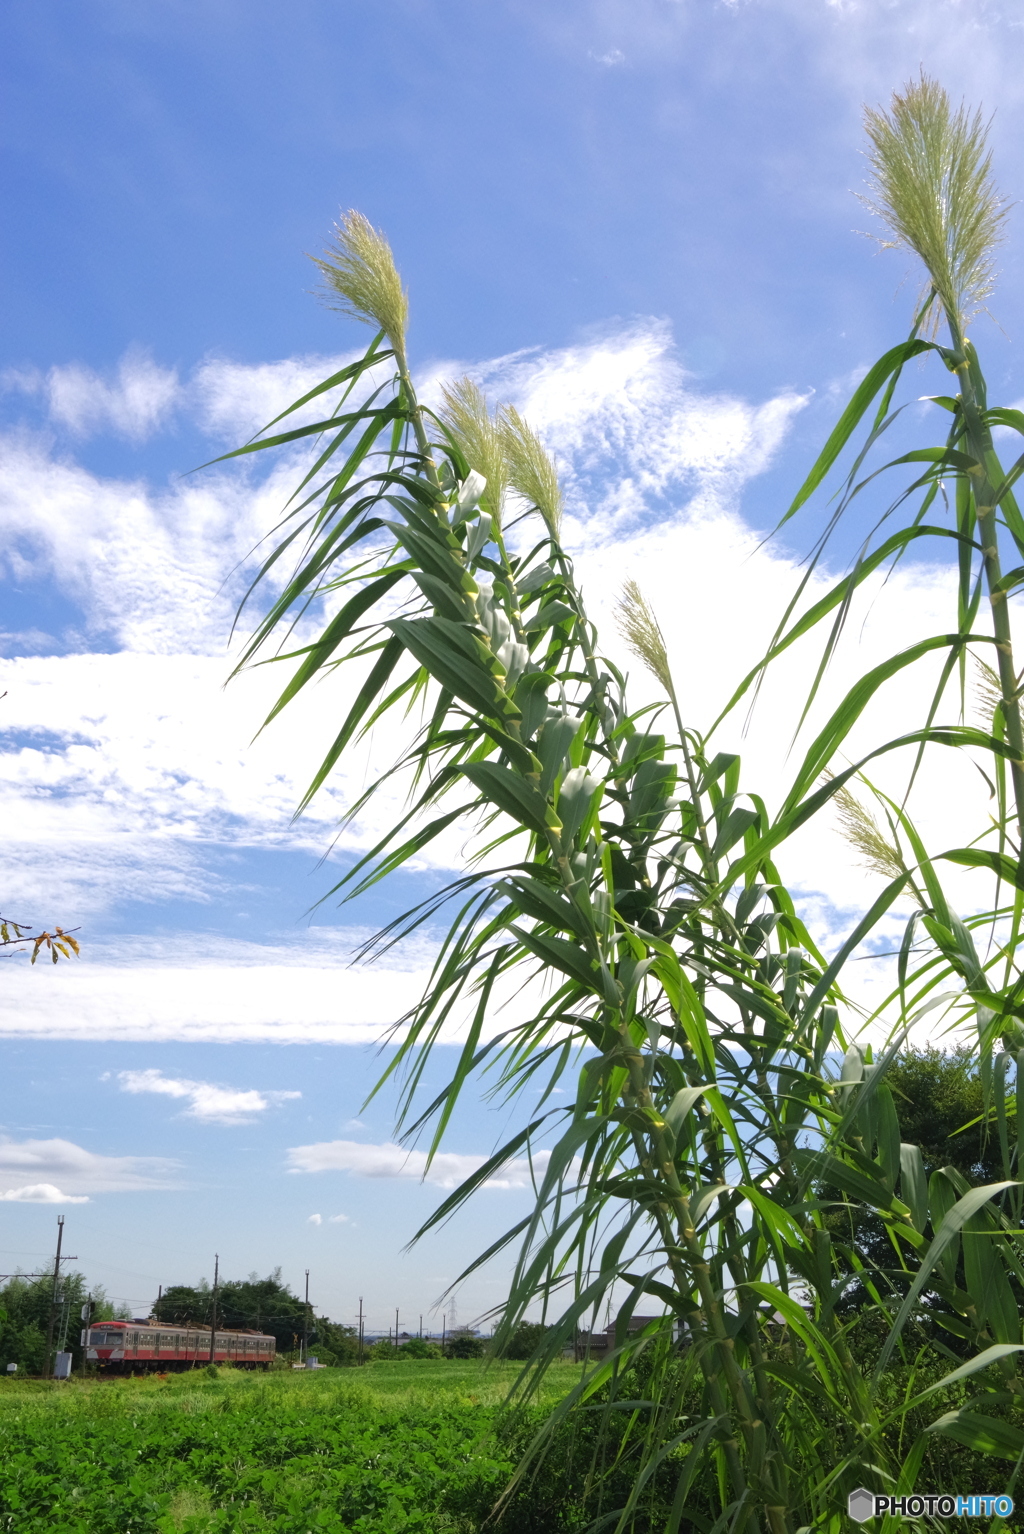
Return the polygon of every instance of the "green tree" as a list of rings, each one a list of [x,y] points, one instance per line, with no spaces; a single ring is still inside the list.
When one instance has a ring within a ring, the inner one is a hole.
[[[549,1329],[544,1323],[521,1320],[516,1326],[503,1350],[503,1356],[516,1361],[525,1361],[532,1357],[547,1335]]]
[[[295,1336],[301,1337],[306,1319],[305,1303],[281,1279],[281,1269],[276,1269],[263,1279],[252,1273],[247,1279],[224,1282],[219,1288],[217,1300],[218,1327],[225,1330],[250,1329],[274,1335],[280,1352],[293,1350]],[[213,1314],[213,1291],[206,1280],[195,1286],[176,1285],[168,1287],[152,1309],[158,1320],[184,1325],[192,1323],[209,1327]]]
[[[85,1277],[79,1272],[63,1272],[59,1283],[57,1305],[52,1307],[53,1279],[49,1276],[34,1279],[14,1276],[0,1290],[0,1304],[6,1313],[0,1324],[0,1375],[4,1374],[9,1363],[17,1363],[19,1373],[38,1374],[44,1371],[47,1327],[52,1308],[54,1321],[53,1344],[55,1350],[60,1344],[73,1355],[72,1369],[81,1370],[83,1359],[80,1338],[83,1325],[80,1312],[86,1298],[92,1298],[96,1306],[94,1320],[113,1318],[114,1311],[101,1288],[88,1289]]]
[[[480,1358],[484,1356],[485,1348],[483,1341],[478,1337],[467,1335],[457,1335],[446,1344],[446,1352],[449,1357],[462,1360]]]
[[[949,1167],[971,1186],[983,1186],[1000,1180],[1003,1162],[974,1048],[962,1043],[945,1052],[932,1046],[902,1050],[888,1067],[886,1077],[904,1141],[919,1148],[925,1177],[942,1176]],[[895,1244],[891,1230],[874,1212],[836,1187],[820,1185],[817,1194],[827,1206],[825,1221],[837,1243],[841,1265],[849,1272],[859,1271],[860,1276],[847,1287],[839,1306],[846,1315],[871,1302],[871,1290],[905,1294],[914,1275],[900,1246]],[[924,1298],[939,1316],[952,1314],[930,1289]],[[966,1277],[962,1258],[958,1270],[958,1284],[964,1289]]]
[[[414,1359],[440,1359],[443,1355],[439,1346],[421,1337],[411,1337],[399,1347],[398,1352]]]

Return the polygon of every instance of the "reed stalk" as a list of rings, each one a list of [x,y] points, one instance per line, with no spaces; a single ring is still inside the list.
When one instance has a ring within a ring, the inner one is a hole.
[[[839,761],[866,694],[941,644],[929,639],[842,700],[814,741],[777,816],[741,787],[739,758],[718,753],[685,721],[658,622],[636,586],[626,590],[620,616],[627,643],[663,686],[672,731],[629,705],[629,681],[603,653],[562,539],[558,474],[535,433],[510,405],[492,410],[469,382],[454,386],[439,417],[420,406],[405,354],[405,294],[384,236],[350,213],[322,270],[341,308],[379,330],[366,355],[290,408],[342,387],[344,403],[315,425],[274,431],[238,453],[314,438],[317,456],[286,516],[285,537],[258,574],[256,588],[288,548],[296,568],[257,626],[242,663],[258,660],[281,627],[329,598],[319,633],[308,621],[271,720],[311,681],[352,676],[333,742],[302,803],[381,716],[409,721],[408,702],[424,702],[422,726],[409,723],[402,753],[348,810],[358,815],[397,773],[411,785],[409,811],[329,892],[353,900],[417,856],[452,824],[475,818],[487,844],[445,890],[395,920],[366,947],[367,959],[429,923],[446,922],[434,969],[384,1079],[402,1081],[400,1130],[437,1153],[459,1097],[483,1070],[499,1098],[537,1102],[505,1144],[431,1215],[420,1235],[452,1218],[510,1158],[549,1150],[532,1213],[479,1258],[517,1254],[496,1340],[500,1349],[532,1304],[557,1318],[519,1381],[526,1400],[566,1340],[614,1294],[625,1295],[610,1356],[591,1362],[529,1448],[520,1477],[548,1451],[559,1425],[599,1401],[630,1410],[614,1451],[636,1469],[632,1492],[611,1510],[594,1472],[595,1529],[639,1529],[644,1495],[673,1477],[662,1527],[675,1534],[687,1518],[739,1534],[841,1530],[845,1495],[857,1485],[911,1491],[929,1447],[922,1433],[908,1460],[899,1436],[906,1413],[973,1372],[984,1385],[1021,1337],[1005,1301],[1015,1256],[1006,1183],[977,1189],[936,1178],[923,1192],[917,1147],[901,1145],[897,1107],[884,1075],[897,1043],[876,1062],[844,1032],[842,968],[906,889],[914,890],[934,948],[919,962],[909,934],[895,994],[905,1011],[955,975],[988,1027],[1010,1004],[994,990],[902,805],[887,808],[911,851],[835,956],[818,953],[775,864],[789,836],[837,799],[865,766]],[[1011,772],[1019,823],[1020,721],[994,519],[1009,506],[972,349],[942,351],[961,379],[951,440],[926,471],[960,476],[960,530],[979,528],[997,643],[1005,734],[926,723],[878,751],[943,744],[988,752]],[[890,1232],[898,1275],[872,1285],[872,1311],[888,1328],[880,1370],[927,1297],[959,1316],[976,1355],[947,1381],[909,1366],[902,1408],[883,1414],[855,1327],[836,1307],[860,1258],[834,1235],[822,1188],[868,1212]],[[916,335],[870,375],[804,489],[808,501],[879,389],[930,344]],[[448,1085],[423,1109],[418,1095],[427,1061],[455,1017],[466,1016],[465,1041]],[[939,272],[958,315],[985,288],[987,249],[976,242]],[[775,656],[850,599],[875,564],[870,562],[784,632],[737,698]],[[506,486],[544,531],[510,548],[504,518]],[[489,1037],[499,987],[518,990],[524,1017]],[[952,1242],[985,1278],[987,1300],[964,1295]],[[386,336],[397,369],[390,391],[370,388]],[[957,1412],[931,1429],[983,1441],[986,1433]],[[663,1308],[657,1321],[632,1334],[627,1318],[651,1303]],[[942,641],[953,660],[972,639],[963,621]],[[563,1078],[576,1088],[564,1110],[550,1094]],[[642,1400],[633,1379],[647,1369]]]

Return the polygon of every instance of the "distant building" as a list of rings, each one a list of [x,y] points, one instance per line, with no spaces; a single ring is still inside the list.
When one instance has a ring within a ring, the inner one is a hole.
[[[599,1360],[615,1347],[616,1323],[611,1323],[602,1331],[591,1331],[581,1330],[577,1332],[574,1353],[576,1361],[588,1359]],[[641,1331],[651,1322],[661,1320],[660,1315],[634,1315],[627,1322],[627,1330],[631,1334]],[[679,1340],[679,1327],[673,1324],[673,1333],[675,1340]]]

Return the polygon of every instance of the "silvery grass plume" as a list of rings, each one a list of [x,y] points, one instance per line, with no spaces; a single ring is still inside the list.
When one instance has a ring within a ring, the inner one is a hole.
[[[444,403],[440,415],[452,438],[470,466],[484,477],[488,485],[482,497],[482,503],[496,524],[500,527],[504,499],[509,477],[503,435],[500,425],[491,417],[485,396],[476,384],[466,376],[443,388]]]
[[[513,406],[505,405],[499,412],[499,424],[509,484],[540,513],[552,537],[557,539],[560,529],[563,500],[555,465],[537,436]]]
[[[977,709],[985,728],[992,732],[995,728],[997,712],[1001,707],[1003,702],[1002,686],[997,672],[976,655],[972,657],[976,668],[975,685],[975,700]]]
[[[874,176],[870,196],[861,199],[891,229],[894,239],[882,242],[884,247],[910,249],[922,259],[956,337],[983,305],[994,286],[993,250],[1004,239],[1003,224],[1007,209],[991,178],[991,155],[986,146],[988,128],[979,111],[971,115],[963,105],[954,113],[947,91],[922,71],[919,81],[909,84],[903,94],[893,93],[891,113],[867,107],[864,122],[871,146],[867,153]]]
[[[323,276],[322,300],[330,307],[383,330],[399,358],[404,358],[408,303],[388,239],[355,209],[342,214],[334,228],[334,237],[321,257],[311,257]]]
[[[618,626],[629,649],[651,672],[666,690],[672,702],[677,702],[664,637],[654,613],[647,603],[637,583],[631,579],[624,583],[622,597],[617,607],[616,618]]]
[[[860,854],[862,865],[890,880],[908,871],[899,847],[887,838],[874,818],[849,789],[844,786],[835,791],[834,803],[842,837]],[[830,778],[834,775],[829,772],[824,775]]]

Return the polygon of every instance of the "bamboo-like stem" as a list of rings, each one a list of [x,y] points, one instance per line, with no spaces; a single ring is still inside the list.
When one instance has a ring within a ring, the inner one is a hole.
[[[412,380],[404,347],[393,339],[392,343],[395,354],[398,371],[403,390],[409,402],[411,418],[418,448],[428,477],[435,488],[439,488],[440,482],[423,419],[423,413]]]
[[[1024,860],[1024,732],[1013,652],[1010,617],[1006,593],[998,588],[1002,575],[997,529],[998,485],[993,483],[991,472],[996,458],[990,429],[984,420],[984,382],[973,345],[965,341],[955,317],[948,317],[955,351],[964,358],[956,367],[968,446],[978,466],[972,473],[979,541],[981,545],[985,578],[996,643],[997,668],[1002,692],[1001,706],[1007,741],[1014,753],[1009,764],[1014,794],[1018,839],[1018,857]]]

